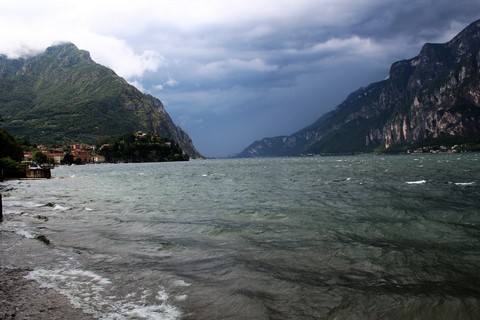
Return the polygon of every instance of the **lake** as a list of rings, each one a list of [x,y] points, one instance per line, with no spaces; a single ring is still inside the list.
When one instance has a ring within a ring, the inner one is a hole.
[[[64,295],[77,307],[100,319],[473,319],[480,313],[480,154],[458,154],[281,158],[209,160],[172,163],[113,164],[62,167],[54,168],[51,180],[9,181],[3,184],[4,222],[0,224],[1,267],[31,269],[27,277]]]

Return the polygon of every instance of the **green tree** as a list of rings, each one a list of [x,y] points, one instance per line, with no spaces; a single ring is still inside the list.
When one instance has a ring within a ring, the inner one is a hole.
[[[4,130],[0,130],[0,158],[10,157],[12,159],[16,161],[21,161],[23,158],[23,152],[20,145],[15,139],[14,137]]]
[[[39,164],[49,163],[48,162],[48,157],[44,153],[40,151],[36,151],[33,155],[31,159]]]
[[[73,155],[69,152],[65,154],[63,159],[63,163],[66,164],[70,165],[74,163],[74,159]]]
[[[3,175],[1,178],[4,177],[13,178],[17,178],[22,177],[22,173],[19,162],[16,161],[9,157],[4,157],[6,158],[0,158],[0,170]]]
[[[1,129],[0,130],[0,175],[3,171],[3,177],[15,178],[20,176],[20,168],[19,163],[23,158],[23,152],[19,143],[7,132]]]

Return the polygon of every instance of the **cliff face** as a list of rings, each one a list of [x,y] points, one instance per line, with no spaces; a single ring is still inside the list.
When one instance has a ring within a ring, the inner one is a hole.
[[[456,142],[478,140],[480,129],[480,19],[469,26],[448,43],[442,44],[425,44],[417,57],[392,64],[388,79],[360,89],[349,95],[347,99],[312,125],[290,136],[264,139],[256,142],[242,152],[240,156],[271,156],[294,155],[302,153],[337,153],[371,151],[377,148],[391,149],[396,146],[447,141]]]
[[[47,48],[45,52],[33,57],[12,60],[0,55],[0,113],[4,120],[3,127],[16,136],[34,143],[61,144],[71,142],[90,141],[93,136],[107,136],[136,131],[155,132],[178,142],[182,149],[192,157],[201,157],[186,133],[179,127],[174,124],[160,100],[152,96],[143,94],[109,69],[94,62],[87,51],[79,50],[74,44],[63,44]]]

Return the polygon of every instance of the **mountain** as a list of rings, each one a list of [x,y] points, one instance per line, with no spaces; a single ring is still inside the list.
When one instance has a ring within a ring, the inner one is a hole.
[[[183,150],[192,157],[201,157],[187,134],[179,127],[174,124],[160,100],[150,95],[142,93],[108,68],[94,62],[87,51],[79,50],[74,44],[66,43],[47,48],[45,52],[32,57],[13,59],[0,55],[0,114],[4,120],[2,127],[18,138],[39,144],[64,144],[74,142],[93,142],[93,138],[122,134],[128,132],[144,131],[156,133],[178,142]]]
[[[240,157],[297,155],[304,154],[371,152],[375,150],[390,151],[417,145],[453,144],[457,143],[480,142],[480,19],[470,25],[446,44],[425,44],[419,55],[411,59],[399,61],[392,64],[388,79],[371,84],[352,93],[332,111],[325,114],[313,124],[289,136],[266,138],[255,142],[240,153]]]

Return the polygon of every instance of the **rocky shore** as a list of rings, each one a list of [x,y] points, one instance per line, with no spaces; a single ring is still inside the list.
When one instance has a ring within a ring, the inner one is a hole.
[[[66,298],[55,291],[51,289],[41,288],[35,281],[31,281],[24,278],[30,270],[14,269],[9,269],[0,267],[0,319],[11,320],[25,320],[29,319],[42,320],[66,319],[77,320],[83,320],[94,319],[90,316],[85,314],[80,310],[73,307]]]
[[[73,307],[68,300],[68,299],[52,289],[42,288],[37,282],[25,279],[25,277],[32,269],[26,266],[29,259],[26,259],[22,248],[18,245],[21,241],[18,236],[11,232],[0,229],[0,319],[9,320],[53,320],[57,319],[86,320],[94,319],[92,317]],[[25,239],[34,245],[32,252],[37,251],[43,244],[39,241],[32,241],[32,239]],[[6,221],[0,222],[0,227],[6,223]],[[4,191],[4,188],[0,188],[0,191]],[[18,250],[23,252],[16,252]]]

